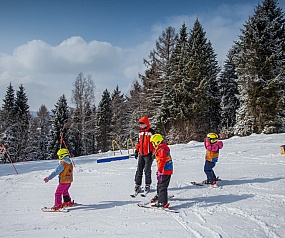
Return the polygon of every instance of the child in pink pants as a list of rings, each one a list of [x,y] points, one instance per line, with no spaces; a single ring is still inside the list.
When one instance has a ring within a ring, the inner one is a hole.
[[[46,183],[57,175],[58,175],[59,179],[59,183],[56,190],[55,195],[55,200],[54,205],[51,210],[58,210],[66,206],[72,206],[74,203],[74,201],[71,201],[71,198],[69,194],[69,189],[73,180],[73,165],[71,159],[69,158],[69,154],[67,149],[63,148],[57,152],[58,157],[60,161],[59,165],[57,167],[48,177],[44,178],[44,180]],[[64,201],[62,204],[62,196]]]

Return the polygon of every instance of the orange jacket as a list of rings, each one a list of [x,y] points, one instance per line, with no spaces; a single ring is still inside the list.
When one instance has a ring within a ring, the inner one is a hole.
[[[142,156],[146,156],[152,153],[153,153],[154,149],[153,145],[150,142],[150,137],[154,134],[156,133],[154,131],[151,127],[150,129],[150,124],[148,118],[144,116],[137,122],[142,123],[143,123],[147,125],[147,127],[143,129],[140,128],[139,139],[139,141],[137,145],[136,144],[136,149],[139,153]]]
[[[64,166],[64,170],[59,174],[59,182],[62,183],[69,183],[73,182],[73,164],[71,163],[69,164],[63,161],[59,162]]]
[[[173,166],[172,159],[170,153],[170,149],[166,143],[166,142],[163,141],[158,147],[154,153],[155,154],[158,168],[158,171],[162,172],[163,175],[169,175],[173,174]]]

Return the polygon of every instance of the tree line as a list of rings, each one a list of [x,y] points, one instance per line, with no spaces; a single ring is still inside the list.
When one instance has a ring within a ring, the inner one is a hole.
[[[178,34],[171,25],[165,29],[157,40],[155,46],[144,61],[145,70],[132,85],[131,89],[128,94],[123,94],[117,85],[112,92],[105,90],[97,107],[95,105],[95,84],[91,75],[85,76],[81,71],[75,80],[71,100],[73,107],[69,106],[64,94],[60,97],[50,113],[44,104],[39,108],[36,118],[30,115],[27,97],[23,84],[15,93],[12,83],[8,86],[0,113],[0,124],[1,142],[5,147],[14,161],[49,159],[55,158],[56,152],[65,142],[73,156],[86,155],[110,150],[114,139],[123,148],[127,148],[127,142],[130,138],[135,144],[138,131],[137,121],[140,117],[145,116],[149,117],[153,128],[164,136],[170,144],[177,143],[186,143],[192,140],[202,141],[207,132],[213,131],[220,134],[221,138],[228,138],[234,135],[245,136],[254,133],[279,133],[284,132],[284,111],[285,87],[284,83],[285,55],[285,23],[284,13],[278,5],[278,0],[265,0],[256,7],[254,13],[245,23],[238,40],[234,42],[221,68],[218,64],[217,56],[213,48],[211,41],[206,38],[206,33],[197,18],[189,32],[185,23],[180,27]],[[3,153],[1,158],[4,163],[7,155]]]

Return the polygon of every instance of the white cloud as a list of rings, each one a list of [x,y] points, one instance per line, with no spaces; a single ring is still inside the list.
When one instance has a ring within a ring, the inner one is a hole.
[[[38,110],[41,104],[45,104],[49,110],[53,109],[55,104],[61,95],[64,93],[69,101],[70,95],[73,88],[73,84],[78,74],[82,72],[86,75],[91,74],[96,86],[96,102],[100,101],[103,90],[108,89],[111,93],[117,84],[121,88],[127,89],[132,81],[137,80],[138,70],[143,70],[143,53],[149,52],[149,49],[141,49],[148,46],[140,46],[136,49],[122,49],[118,47],[113,47],[110,43],[104,42],[92,41],[88,43],[78,36],[74,36],[66,40],[54,47],[40,40],[33,40],[24,45],[17,47],[12,55],[0,55],[0,95],[3,99],[10,81],[16,91],[19,85],[23,84],[29,98],[28,102],[32,110]]]

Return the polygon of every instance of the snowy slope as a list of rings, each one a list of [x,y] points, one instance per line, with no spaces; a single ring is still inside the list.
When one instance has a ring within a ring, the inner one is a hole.
[[[155,193],[155,180],[152,186],[152,191],[147,198],[138,197],[133,199],[129,195],[133,192],[135,171],[137,161],[133,158],[126,160],[98,164],[96,161],[101,155],[74,158],[75,164],[75,180],[70,190],[73,199],[84,205],[71,208],[70,213],[43,213],[40,207],[53,205],[54,194],[57,184],[57,178],[46,184],[42,180],[57,166],[57,161],[45,161],[20,163],[14,164],[19,172],[18,176],[10,164],[0,165],[0,184],[1,190],[0,197],[1,201],[0,206],[0,237],[106,237],[110,238],[117,237],[131,238],[160,237],[194,238],[229,237],[268,237],[272,238],[285,237],[285,190],[284,186],[285,178],[284,171],[285,155],[281,155],[280,145],[285,144],[285,133],[274,135],[252,135],[248,137],[234,137],[224,141],[224,147],[220,152],[220,159],[216,166],[215,173],[223,180],[218,182],[219,188],[190,186],[189,181],[201,181],[205,179],[203,168],[205,150],[202,143],[193,141],[187,144],[170,145],[175,168],[169,189],[169,194],[176,196],[170,200],[172,209],[177,209],[180,213],[176,214],[149,209],[144,209],[137,206],[137,202],[147,202]],[[155,178],[156,164],[153,164],[153,178]]]

